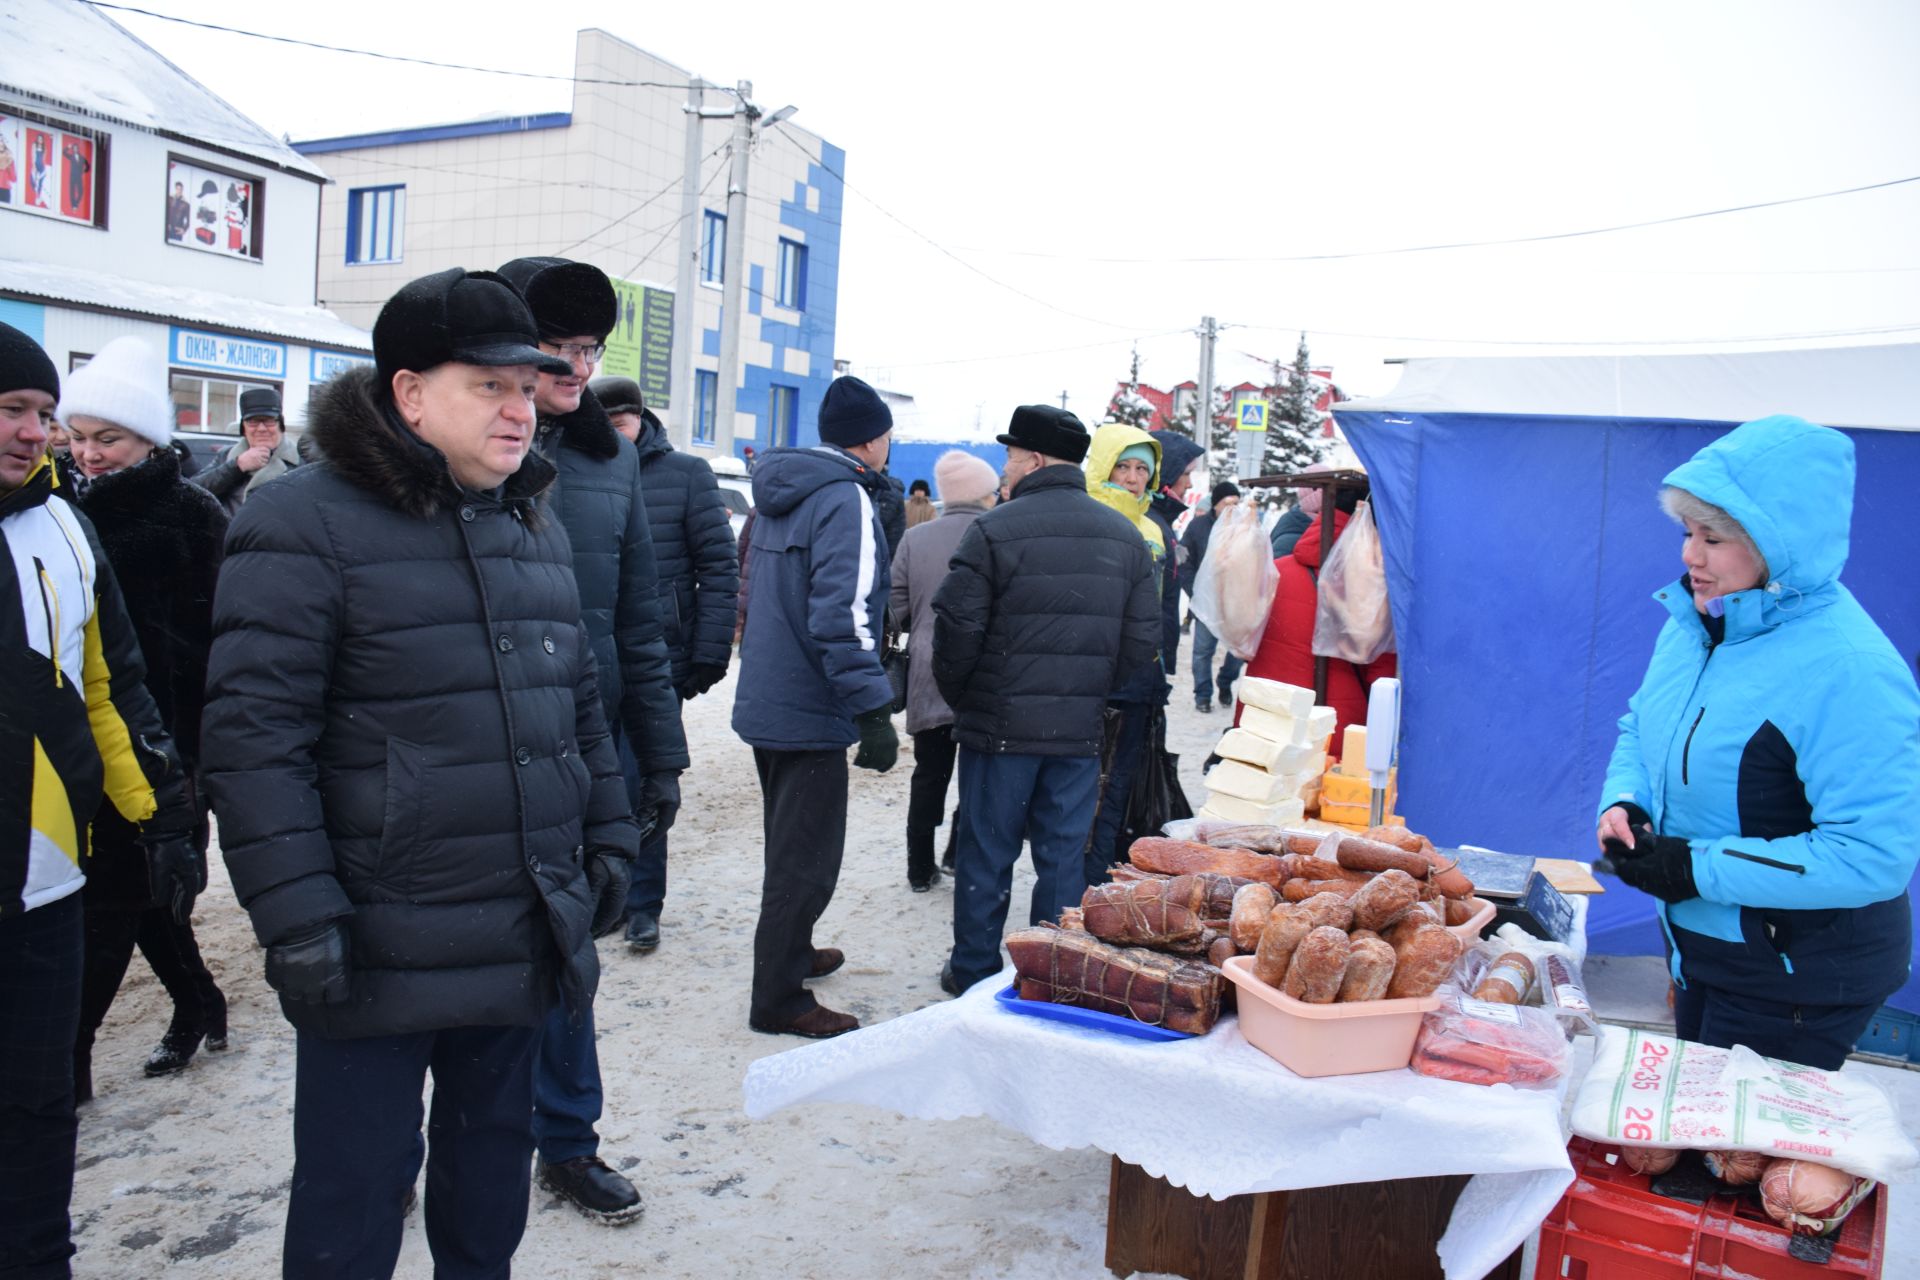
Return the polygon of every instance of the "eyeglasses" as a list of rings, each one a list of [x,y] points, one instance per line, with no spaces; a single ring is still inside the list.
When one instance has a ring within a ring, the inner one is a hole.
[[[606,348],[606,344],[546,343],[540,344],[564,359],[571,360],[578,357],[589,363],[597,363],[604,354]]]

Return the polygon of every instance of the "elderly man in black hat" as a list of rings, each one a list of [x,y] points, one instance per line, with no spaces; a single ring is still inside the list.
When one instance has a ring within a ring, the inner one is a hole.
[[[1079,902],[1086,886],[1083,854],[1098,804],[1099,762],[1105,704],[1130,674],[1154,662],[1160,640],[1160,600],[1152,557],[1135,524],[1088,496],[1081,468],[1091,437],[1076,417],[1063,409],[1030,404],[1016,409],[1000,442],[1007,446],[1011,497],[969,525],[934,600],[934,674],[942,695],[954,711],[960,782],[953,952],[941,977],[942,988],[955,995],[1001,969],[1000,941],[1009,905],[1011,872],[1024,839],[1031,843],[1037,876],[1029,917],[1036,924]]]
[[[616,740],[624,735],[637,766],[627,788],[645,840],[671,827],[680,803],[678,778],[689,762],[678,695],[674,691],[639,452],[616,429],[588,384],[617,318],[618,300],[608,276],[590,264],[552,257],[526,257],[505,263],[500,272],[519,289],[533,314],[542,351],[567,365],[565,370],[542,371],[537,380],[535,450],[559,471],[548,499],[570,539],[583,619],[596,656],[601,702]],[[636,1219],[643,1210],[638,1189],[598,1155],[603,1092],[590,1009],[553,1012],[535,1060],[535,1135],[540,1157],[539,1184],[594,1220],[616,1226]],[[619,884],[623,916],[630,887]]]
[[[599,975],[593,937],[616,926],[639,837],[608,732],[566,534],[541,501],[557,471],[533,449],[537,377],[571,367],[541,350],[527,304],[502,276],[453,268],[406,284],[383,308],[373,328],[374,365],[346,372],[317,391],[308,417],[326,458],[256,492],[232,524],[217,602],[201,752],[234,889],[266,951],[265,973],[297,1035],[293,1170],[283,1261],[285,1277],[351,1280],[392,1275],[427,1120],[425,1226],[437,1276],[506,1276],[530,1202],[534,1053],[556,1000],[585,1019]],[[433,1074],[432,1112],[423,1115],[421,1085]]]
[[[279,477],[303,461],[293,443],[286,438],[279,394],[274,388],[254,387],[240,393],[238,430],[243,439],[223,451],[216,462],[188,478],[217,497],[231,516],[261,486]]]

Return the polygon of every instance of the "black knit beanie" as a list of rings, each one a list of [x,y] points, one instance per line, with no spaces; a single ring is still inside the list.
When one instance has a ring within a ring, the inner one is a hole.
[[[59,377],[55,366],[42,347],[24,332],[0,322],[0,393],[28,389],[40,390],[58,400],[61,393]]]
[[[1223,499],[1229,497],[1237,498],[1241,496],[1241,491],[1232,481],[1223,481],[1213,487],[1210,497],[1212,507],[1218,507]]]
[[[847,375],[835,379],[829,386],[823,398],[818,416],[819,437],[823,442],[844,447],[857,446],[877,438],[893,428],[891,409],[871,386],[857,377]]]

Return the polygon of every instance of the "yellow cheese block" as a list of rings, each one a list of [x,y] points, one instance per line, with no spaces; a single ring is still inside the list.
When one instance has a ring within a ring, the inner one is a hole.
[[[1324,792],[1319,814],[1322,820],[1363,830],[1372,825],[1370,819],[1370,806],[1366,804],[1350,804],[1330,803],[1324,799]],[[1383,825],[1405,825],[1404,820],[1397,816],[1389,816]]]
[[[1341,804],[1368,805],[1371,799],[1371,785],[1367,778],[1336,771],[1328,773],[1322,781],[1321,792],[1324,801]],[[1390,807],[1397,788],[1397,769],[1390,771],[1387,789]]]
[[[1365,761],[1367,730],[1363,723],[1347,726],[1342,735],[1342,747],[1339,772],[1355,776],[1364,776],[1366,769]]]

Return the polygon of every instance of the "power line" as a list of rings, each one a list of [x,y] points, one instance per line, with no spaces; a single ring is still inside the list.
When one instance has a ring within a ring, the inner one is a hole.
[[[684,183],[684,175],[674,179],[629,211],[557,252],[554,256],[564,257],[573,250],[595,239],[630,219]],[[700,159],[703,165],[725,148],[726,144],[722,143]],[[710,177],[701,192],[702,196],[713,181]]]
[[[1348,332],[1294,324],[1270,325],[1241,323],[1231,326],[1262,332],[1302,332],[1326,337],[1428,344],[1519,347],[1588,347],[1715,346],[1865,336],[1920,331],[1920,322],[1883,326],[1763,335],[1653,339],[1509,339],[1394,335]]]
[[[1535,243],[1603,235],[1840,197],[1920,182],[1920,174],[1848,188],[1594,228],[1515,237],[1441,243],[1384,249],[1293,255],[1162,257],[1080,256],[1021,250],[970,249],[966,251],[1010,256],[1093,263],[1124,264],[1220,264],[1305,262],[1342,260]]]
[[[191,27],[327,52],[352,55],[437,68],[519,78],[618,87],[690,89],[689,81],[656,81],[591,78],[452,63],[417,57],[340,46],[205,22],[128,5],[109,3],[104,0],[78,0],[94,8],[138,15]],[[731,92],[723,86],[708,86]]]

